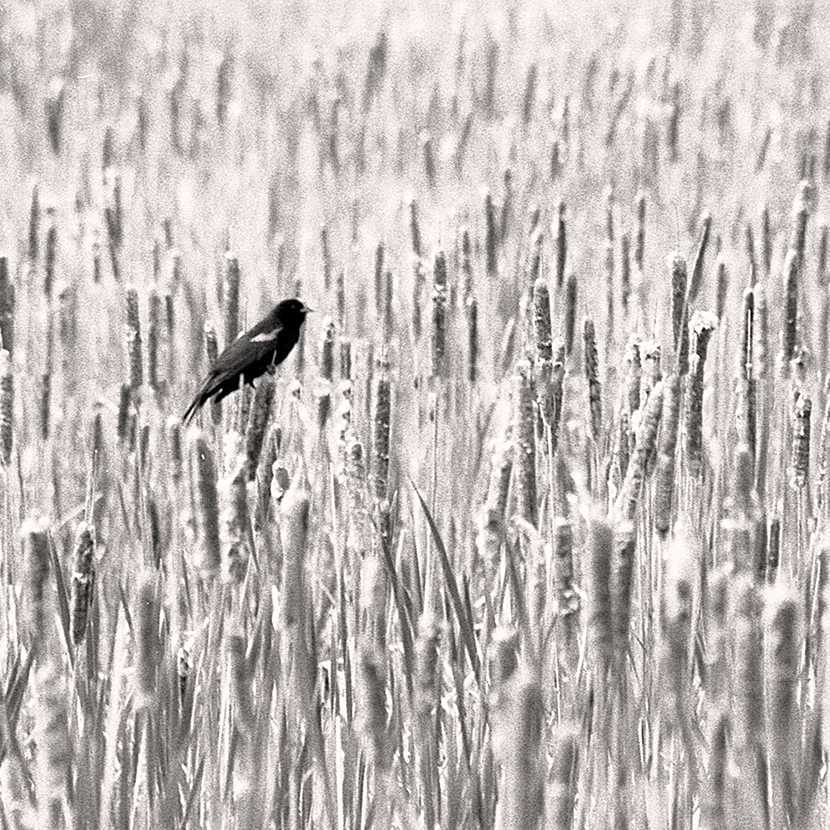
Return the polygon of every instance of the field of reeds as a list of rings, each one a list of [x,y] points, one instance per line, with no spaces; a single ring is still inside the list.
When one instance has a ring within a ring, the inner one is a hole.
[[[235,2],[223,6],[86,0],[32,4],[10,0],[0,13],[0,828],[465,828],[827,828],[830,737],[829,342],[830,12],[808,0],[716,4],[687,0],[568,4]],[[204,410],[187,431],[179,419],[217,353],[285,296],[314,306],[297,349],[272,375]]]

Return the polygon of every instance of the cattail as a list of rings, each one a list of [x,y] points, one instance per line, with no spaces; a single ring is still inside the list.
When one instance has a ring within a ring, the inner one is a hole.
[[[769,699],[769,744],[774,761],[787,760],[794,741],[799,740],[796,730],[800,730],[801,726],[798,708],[799,659],[802,648],[801,635],[799,628],[799,600],[796,591],[786,583],[781,582],[766,589],[764,606],[765,628],[768,639],[768,658],[767,662]]]
[[[687,394],[686,421],[685,425],[686,441],[686,459],[692,476],[699,478],[703,468],[703,391],[704,369],[709,340],[716,325],[715,316],[707,312],[696,311],[689,325],[694,334],[695,348],[691,377]]]
[[[745,226],[745,244],[747,256],[749,262],[750,280],[749,278],[750,285],[754,284],[757,278],[757,264],[755,252],[755,247],[753,233],[751,224],[748,221]]]
[[[216,470],[213,453],[204,435],[198,432],[193,443],[193,451],[196,468],[196,486],[195,501],[197,506],[200,536],[200,544],[198,561],[201,571],[207,576],[212,576],[218,571],[221,561],[221,549],[219,531],[219,512],[216,479]]]
[[[37,262],[39,254],[39,242],[40,208],[38,184],[33,185],[30,207],[28,237],[28,255],[29,261],[33,264]]]
[[[567,356],[570,357],[573,351],[576,321],[577,289],[577,283],[575,274],[570,274],[567,279],[566,291],[565,316],[565,347]]]
[[[434,189],[437,176],[435,160],[435,155],[432,137],[431,133],[427,130],[423,130],[420,135],[420,143],[422,152],[424,168],[428,186]]]
[[[253,672],[246,654],[247,646],[244,634],[236,631],[226,633],[226,647],[229,661],[230,693],[236,726],[248,737],[253,733],[256,725],[256,713],[254,709],[252,690]]]
[[[654,489],[654,526],[663,539],[670,529],[675,476],[675,455],[680,407],[680,377],[675,373],[664,379],[664,390],[657,460],[654,473],[655,482]]]
[[[216,330],[211,322],[207,321],[204,328],[204,339],[206,356],[209,370],[212,369],[218,357],[218,343]],[[211,412],[212,422],[216,425],[221,424],[222,403],[213,398],[211,401]]]
[[[378,769],[385,769],[389,761],[387,748],[386,729],[387,722],[385,673],[381,655],[370,645],[363,645],[358,651],[358,675],[357,679],[358,701],[358,726],[366,744],[369,755]]]
[[[53,664],[42,667],[37,673],[37,687],[34,717],[34,736],[37,749],[37,764],[36,771],[38,807],[41,821],[38,826],[47,827],[63,827],[67,799],[70,793],[71,771],[73,762],[68,713],[70,696],[65,677],[61,676]]]
[[[551,376],[551,415],[550,428],[551,456],[555,453],[557,447],[559,427],[564,406],[565,351],[565,345],[561,339],[557,338],[552,345],[553,358]]]
[[[591,434],[595,442],[599,442],[601,437],[602,423],[602,388],[599,380],[598,359],[595,329],[593,320],[586,318],[584,322],[584,360],[585,374],[588,381],[590,419]]]
[[[628,652],[628,640],[630,620],[630,609],[636,542],[636,535],[634,524],[629,521],[617,522],[614,528],[613,554],[610,566],[610,597],[612,622],[613,652],[617,656],[619,668],[624,668]]]
[[[0,255],[0,346],[12,354],[14,349],[14,331],[15,291],[14,286],[9,274],[8,257]]]
[[[463,282],[464,299],[469,299],[473,291],[472,245],[468,228],[463,227],[460,232],[461,239],[460,266]]]
[[[687,307],[691,307],[695,302],[701,285],[703,274],[706,251],[709,243],[712,219],[709,213],[705,212],[701,218],[701,228],[692,268],[687,294]]]
[[[804,262],[806,242],[806,231],[811,205],[814,200],[813,186],[809,180],[802,180],[799,185],[799,189],[793,207],[793,227],[789,247],[797,253],[799,265]]]
[[[673,694],[675,706],[682,707],[682,697],[690,676],[690,652],[692,645],[692,613],[695,590],[696,560],[689,529],[684,528],[676,532],[665,558],[662,634],[663,648],[663,669]]]
[[[752,345],[753,367],[753,376],[756,381],[763,380],[767,374],[769,347],[769,329],[768,310],[765,285],[758,282],[753,288],[753,341]]]
[[[784,326],[782,337],[782,344],[781,367],[785,376],[789,376],[791,362],[795,357],[797,341],[798,287],[798,281],[800,262],[796,250],[790,249],[787,253],[784,264],[783,271],[785,283],[785,303]]]
[[[391,386],[388,372],[384,369],[376,379],[374,398],[375,403],[372,438],[373,456],[373,471],[375,498],[382,501],[388,497],[389,489],[390,441],[391,407]]]
[[[162,308],[161,299],[156,285],[152,285],[148,295],[147,357],[148,383],[152,390],[157,394],[160,390],[159,365],[160,365],[159,354],[162,326]]]
[[[51,646],[51,627],[47,628],[47,619],[51,609],[51,596],[47,585],[50,571],[50,557],[48,531],[48,524],[44,518],[34,520],[26,520],[21,527],[23,553],[22,562],[22,590],[21,603],[19,611],[23,629],[27,634],[30,648],[43,657],[43,649]]]
[[[240,269],[238,258],[235,253],[228,250],[225,254],[225,261],[226,269],[225,274],[224,343],[226,348],[234,342],[239,332]]]
[[[14,381],[13,368],[10,353],[5,349],[0,349],[0,461],[4,467],[8,467],[11,462],[13,443],[13,435]]]
[[[499,232],[497,226],[496,211],[492,196],[489,192],[485,196],[485,223],[486,225],[485,238],[486,273],[489,278],[494,279],[497,275],[498,266],[497,257],[497,249]]]
[[[560,202],[557,211],[556,257],[556,282],[557,290],[561,290],[564,284],[567,255],[566,207],[564,202]]]
[[[716,316],[719,322],[723,320],[726,304],[728,289],[728,273],[723,255],[719,254],[717,258],[716,269]]]
[[[415,256],[419,258],[422,257],[422,245],[418,217],[418,208],[417,203],[414,199],[409,202],[409,215],[410,237],[412,249]]]
[[[686,301],[687,289],[687,267],[685,259],[675,251],[668,255],[672,290],[671,305],[673,340],[678,375],[685,376],[688,372],[688,335],[686,323],[688,316]]]
[[[340,356],[339,367],[340,377],[342,381],[351,381],[352,367],[351,342],[348,338],[340,337]]]
[[[309,524],[309,496],[306,490],[291,486],[282,499],[281,510],[282,515],[281,530],[284,564],[282,591],[282,624],[288,629],[301,624],[305,616],[307,606],[305,569],[307,555],[306,546]]]
[[[588,538],[586,552],[587,560],[584,567],[583,575],[587,605],[587,636],[588,650],[600,675],[603,676],[613,653],[613,637],[610,588],[611,582],[611,566],[614,554],[614,533],[611,524],[606,520],[595,516],[590,519],[588,525]]]
[[[735,741],[739,747],[754,747],[764,737],[763,720],[759,718],[759,713],[763,712],[762,647],[761,629],[759,623],[761,615],[761,605],[754,583],[754,578],[749,575],[738,577],[731,589],[733,606],[730,625],[732,633],[734,668],[734,702],[732,710]]]
[[[622,310],[626,316],[629,312],[630,299],[632,289],[631,282],[630,241],[628,233],[623,232],[620,239],[621,295]]]
[[[256,472],[271,411],[272,404],[275,392],[275,383],[273,377],[267,373],[258,381],[245,438],[246,442],[247,476],[249,481],[253,481],[256,476]]]
[[[536,349],[535,364],[535,380],[540,408],[540,414],[549,425],[552,418],[551,380],[553,363],[553,350],[551,334],[551,323],[550,300],[547,283],[543,278],[537,278],[534,284],[533,293],[534,327]]]
[[[49,136],[51,149],[55,155],[59,155],[61,150],[61,132],[66,88],[63,79],[58,76],[53,76],[50,81],[44,106],[46,119],[47,132]]]
[[[811,429],[811,418],[812,402],[810,398],[800,394],[796,403],[793,426],[792,450],[791,459],[792,476],[791,483],[795,489],[801,490],[807,485],[808,475]]]
[[[633,457],[629,463],[625,478],[616,503],[616,510],[623,520],[633,521],[639,501],[641,488],[645,479],[647,463],[654,450],[658,429],[662,414],[664,394],[664,384],[661,380],[654,387],[649,395],[640,420],[636,435],[636,443]]]
[[[222,556],[222,570],[225,581],[240,584],[244,580],[250,554],[248,542],[249,521],[247,499],[247,454],[241,451],[241,436],[234,431],[229,431],[225,437],[225,450],[228,463],[226,474],[217,485],[218,502],[220,507]]]
[[[521,361],[517,367],[516,383],[515,426],[515,434],[514,449],[516,465],[516,484],[517,514],[533,525],[536,525],[536,497],[535,420],[534,416],[530,364],[526,361]]]
[[[138,402],[143,382],[142,349],[142,340],[139,313],[138,296],[135,287],[131,285],[126,288],[127,330],[127,345],[129,368],[129,383],[133,400]]]
[[[381,240],[377,245],[375,252],[374,265],[374,295],[376,312],[379,318],[381,317],[383,296],[383,279],[385,256],[385,249],[384,244]],[[436,256],[436,270],[438,268]],[[438,278],[436,274],[436,283],[438,282]]]
[[[503,828],[538,828],[542,810],[543,780],[540,750],[544,712],[544,703],[539,679],[528,669],[523,666],[502,686],[499,705],[494,715],[494,751],[501,762],[504,776],[500,790],[500,806]]]
[[[446,265],[444,253],[440,250],[436,253],[434,268],[435,281],[432,296],[432,337],[431,341],[432,377],[446,378],[448,370],[447,363],[447,318]]]
[[[556,727],[553,733],[551,745],[552,758],[548,780],[547,802],[545,811],[549,826],[555,830],[566,830],[572,826],[578,777],[577,763],[579,731],[576,725],[567,721]]]
[[[470,383],[475,383],[478,378],[479,344],[478,325],[478,308],[476,298],[469,294],[467,301],[467,322],[468,326],[467,331],[468,353],[468,379]]]
[[[134,633],[136,652],[136,705],[139,710],[148,707],[155,701],[158,688],[157,675],[161,654],[160,629],[160,607],[157,575],[153,570],[140,574],[136,594],[134,620]]]
[[[55,267],[57,259],[57,228],[55,222],[53,210],[48,210],[50,222],[46,237],[45,263],[44,286],[44,295],[48,300],[52,295],[52,291],[55,281]]]
[[[335,328],[333,320],[328,316],[323,320],[324,333],[320,349],[320,377],[331,384],[334,372],[334,358]]]
[[[83,642],[87,628],[89,611],[92,603],[95,581],[95,549],[94,528],[86,522],[81,522],[76,531],[70,601],[71,637],[73,645],[77,647]]]

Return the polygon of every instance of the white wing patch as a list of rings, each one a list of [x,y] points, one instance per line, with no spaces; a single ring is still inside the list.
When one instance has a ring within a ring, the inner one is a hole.
[[[271,331],[262,333],[255,336],[251,338],[251,342],[267,342],[275,339],[277,335],[281,329],[281,327],[277,327]]]

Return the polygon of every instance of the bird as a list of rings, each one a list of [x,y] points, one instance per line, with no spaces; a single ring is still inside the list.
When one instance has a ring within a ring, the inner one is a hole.
[[[294,298],[280,301],[268,315],[226,347],[218,357],[196,396],[182,417],[182,421],[185,426],[190,423],[199,409],[212,397],[216,403],[239,388],[242,381],[253,386],[256,379],[285,360],[299,339],[300,331],[307,314],[313,310],[298,299]]]

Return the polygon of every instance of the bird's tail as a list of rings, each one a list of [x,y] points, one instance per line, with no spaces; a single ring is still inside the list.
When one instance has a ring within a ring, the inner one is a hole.
[[[203,404],[202,396],[199,394],[194,399],[182,417],[182,423],[185,427],[189,426],[196,414]]]

